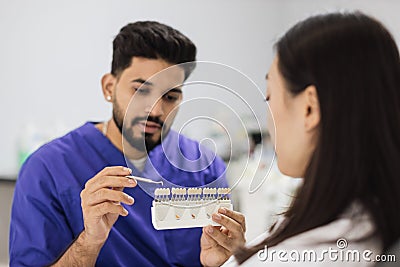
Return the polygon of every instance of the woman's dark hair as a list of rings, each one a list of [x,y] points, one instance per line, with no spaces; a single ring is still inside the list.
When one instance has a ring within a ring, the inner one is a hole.
[[[111,72],[114,76],[118,76],[122,71],[130,66],[133,57],[142,57],[150,59],[162,59],[172,64],[177,64],[196,61],[196,47],[191,40],[181,33],[171,27],[161,23],[153,21],[138,21],[140,22],[130,23],[123,27],[113,41],[113,55]],[[195,64],[190,63],[183,66],[185,70],[185,79],[189,76],[193,69]]]
[[[287,219],[285,223],[259,244],[248,249],[243,249],[236,254],[236,258],[240,264],[266,245],[270,247],[298,234],[334,221],[351,203],[358,202],[370,215],[376,227],[376,233],[383,243],[384,250],[400,238],[400,64],[398,48],[391,35],[379,21],[356,11],[356,13],[334,13],[310,17],[291,28],[276,44],[279,71],[285,80],[287,89],[293,95],[300,94],[309,84],[316,87],[320,104],[321,119],[318,131],[318,142],[309,162],[303,182],[285,215]]]

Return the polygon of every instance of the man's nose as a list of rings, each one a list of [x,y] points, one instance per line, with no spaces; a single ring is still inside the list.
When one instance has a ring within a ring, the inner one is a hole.
[[[152,105],[148,105],[148,108],[147,106],[146,111],[149,115],[150,116],[156,117],[160,117],[160,116],[164,115],[162,100],[161,98],[154,103],[153,101]]]

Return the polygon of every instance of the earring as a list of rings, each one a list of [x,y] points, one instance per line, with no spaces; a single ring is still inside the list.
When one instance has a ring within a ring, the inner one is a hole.
[[[106,98],[107,101],[111,101],[111,96],[109,94]]]

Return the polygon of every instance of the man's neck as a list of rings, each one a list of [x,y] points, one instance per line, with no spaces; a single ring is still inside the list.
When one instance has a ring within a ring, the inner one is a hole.
[[[108,121],[108,125],[106,128],[105,135],[111,142],[116,148],[125,154],[131,159],[136,160],[136,159],[140,159],[147,156],[146,152],[140,151],[132,147],[126,147],[128,146],[123,147],[122,142],[122,135],[115,122],[112,118],[111,120]],[[100,123],[96,125],[96,128],[103,132],[103,128],[104,124]]]

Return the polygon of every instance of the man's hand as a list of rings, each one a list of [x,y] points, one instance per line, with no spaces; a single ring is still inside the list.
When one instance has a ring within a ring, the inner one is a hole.
[[[239,248],[245,245],[245,238],[244,234],[246,229],[245,222],[245,217],[240,213],[223,208],[220,208],[217,214],[213,214],[212,219],[223,226],[208,226],[203,228],[203,232],[201,238],[201,252],[200,257],[201,263],[205,266],[220,266]]]
[[[84,189],[81,193],[81,202],[84,224],[84,229],[75,241],[61,257],[51,266],[56,267],[95,266],[96,261],[101,248],[107,239],[110,231],[120,214],[125,217],[128,213],[121,203],[131,205],[135,202],[133,198],[122,192],[125,187],[136,187],[136,180],[124,177],[131,174],[131,169],[119,166],[117,167],[106,167],[86,183]]]
[[[128,215],[128,211],[120,204],[123,203],[130,205],[134,204],[134,199],[122,191],[124,187],[135,187],[137,181],[124,177],[131,174],[130,168],[120,167],[106,167],[95,176],[85,183],[85,188],[81,193],[81,201],[84,223],[84,232],[86,241],[91,243],[93,245],[101,245],[105,242],[112,227],[116,221],[119,215],[124,216]]]

